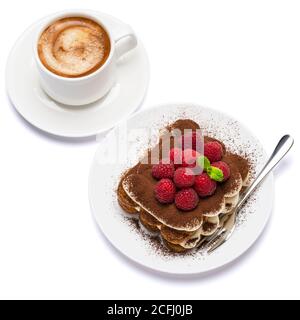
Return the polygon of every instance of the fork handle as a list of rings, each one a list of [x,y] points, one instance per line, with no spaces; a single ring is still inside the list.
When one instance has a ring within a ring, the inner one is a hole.
[[[248,198],[251,194],[262,182],[270,172],[288,152],[291,148],[293,146],[294,142],[293,138],[289,135],[284,135],[280,140],[274,150],[272,154],[267,162],[256,178],[253,182],[246,190],[243,194],[239,201],[237,205],[237,211],[238,211]]]

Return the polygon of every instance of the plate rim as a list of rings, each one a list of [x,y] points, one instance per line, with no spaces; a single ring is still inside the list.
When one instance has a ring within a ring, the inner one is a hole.
[[[274,176],[272,172],[267,176],[264,183],[269,180],[272,187],[270,193],[270,201],[271,205],[268,209],[268,213],[265,219],[261,224],[260,228],[256,235],[241,251],[226,259],[220,265],[212,266],[203,271],[184,271],[162,270],[146,264],[142,261],[124,252],[114,240],[110,239],[104,230],[102,223],[98,220],[94,206],[92,202],[92,175],[97,154],[99,148],[99,144],[94,156],[92,162],[89,172],[88,183],[88,189],[89,205],[98,228],[107,241],[124,257],[135,264],[137,266],[156,273],[158,274],[181,277],[196,276],[204,275],[222,269],[247,253],[252,246],[256,243],[263,233],[271,217],[274,207],[275,191]],[[225,112],[199,104],[185,102],[181,103],[175,102],[177,103],[166,103],[155,105],[149,108],[141,110],[133,114],[122,121],[129,121],[133,118],[145,112],[156,109],[163,108],[184,106],[193,108],[196,107],[209,110],[223,115],[238,122],[241,126],[244,129],[261,145],[264,158],[266,158],[266,152],[256,135],[251,132],[245,124],[229,115]],[[107,138],[107,133],[103,138],[103,140]],[[116,126],[111,130],[114,130],[118,127]]]

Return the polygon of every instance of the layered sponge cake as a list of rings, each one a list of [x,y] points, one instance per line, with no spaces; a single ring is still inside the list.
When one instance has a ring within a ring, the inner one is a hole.
[[[134,217],[138,216],[140,222],[149,232],[159,234],[164,243],[172,252],[183,252],[195,248],[202,242],[203,238],[211,235],[218,229],[237,203],[243,187],[248,186],[249,176],[249,164],[247,159],[226,150],[226,146],[222,142],[207,136],[202,136],[199,125],[190,119],[183,119],[175,122],[163,130],[156,146],[146,151],[146,155],[136,165],[125,172],[120,180],[117,192],[119,203],[123,210]]]

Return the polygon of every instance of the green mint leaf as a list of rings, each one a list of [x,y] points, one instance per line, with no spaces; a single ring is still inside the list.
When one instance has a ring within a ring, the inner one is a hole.
[[[204,156],[199,156],[197,159],[197,164],[201,167],[202,167],[203,170],[206,171],[210,168],[210,162],[208,158]]]
[[[211,179],[216,181],[218,182],[222,182],[224,178],[223,171],[218,168],[214,167],[210,167],[208,171],[207,172]]]

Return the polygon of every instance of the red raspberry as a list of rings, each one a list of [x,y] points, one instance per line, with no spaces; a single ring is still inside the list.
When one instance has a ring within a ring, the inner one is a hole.
[[[203,149],[203,138],[200,133],[200,132],[193,131],[185,134],[182,137],[182,150],[188,149],[192,149],[199,152],[203,152],[202,147]]]
[[[181,190],[175,194],[175,204],[177,208],[184,211],[188,211],[192,210],[197,207],[197,206],[199,202],[199,198],[197,194],[193,188],[189,188]]]
[[[154,189],[155,197],[160,203],[164,204],[168,204],[174,202],[175,195],[176,191],[176,188],[172,180],[168,179],[161,179],[156,185]]]
[[[152,176],[156,179],[168,178],[172,179],[174,174],[174,167],[173,163],[167,164],[169,163],[163,163],[161,160],[159,163],[152,166]]]
[[[204,155],[209,159],[211,163],[214,162],[220,161],[223,155],[223,149],[221,144],[215,141],[213,142],[209,142],[204,145]]]
[[[219,168],[223,173],[223,175],[224,177],[222,182],[224,182],[229,179],[231,172],[230,173],[230,168],[228,164],[222,161],[217,161],[219,162],[215,162],[211,164],[211,166]]]
[[[200,197],[204,197],[212,195],[215,191],[217,186],[217,183],[209,177],[206,173],[203,173],[195,177],[195,179],[194,188]]]
[[[196,163],[197,158],[201,155],[196,151],[191,149],[187,149],[183,151],[182,167],[193,167],[197,164]]]
[[[179,148],[172,148],[170,151],[169,155],[170,161],[172,161],[174,163],[174,167],[176,168],[180,166],[181,166],[182,162],[182,150]]]
[[[185,168],[181,167],[183,168],[179,168],[175,171],[173,180],[175,184],[178,188],[185,188],[190,187],[194,184],[195,178],[195,177],[192,170],[189,168]]]

